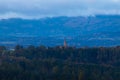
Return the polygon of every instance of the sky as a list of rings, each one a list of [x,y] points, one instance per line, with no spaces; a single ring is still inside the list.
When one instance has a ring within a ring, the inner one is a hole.
[[[109,15],[109,14],[112,15],[120,15],[120,0],[0,0],[0,19],[13,18],[22,18],[29,19],[38,18],[49,17],[66,16],[86,16],[102,14]]]

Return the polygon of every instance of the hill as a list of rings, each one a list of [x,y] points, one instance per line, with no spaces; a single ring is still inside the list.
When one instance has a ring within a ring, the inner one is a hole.
[[[20,44],[27,45],[32,44],[36,45],[39,44],[43,44],[48,46],[57,45],[62,45],[62,44],[64,37],[66,37],[69,44],[69,45],[82,46],[110,46],[119,45],[120,39],[120,16],[118,15],[96,15],[98,16],[80,17],[61,17],[45,18],[34,20],[36,19],[31,20],[19,19],[4,19],[0,20],[0,34],[1,38],[0,39],[0,43],[1,45],[12,44]],[[51,42],[51,44],[48,43]]]

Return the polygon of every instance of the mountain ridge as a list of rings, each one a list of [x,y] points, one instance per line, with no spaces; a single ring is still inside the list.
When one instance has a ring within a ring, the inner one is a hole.
[[[120,22],[120,15],[96,15],[98,16],[93,16],[85,17],[81,16],[77,17],[61,17],[47,18],[37,19],[29,20],[17,18],[16,19],[12,18],[13,19],[6,19],[0,20],[0,36],[3,37],[8,37],[12,38],[17,37],[35,37],[44,38],[49,40],[51,37],[51,40],[55,38],[58,39],[63,39],[66,37],[72,39],[76,40],[75,41],[74,43],[78,44],[78,43],[82,42],[84,43],[90,40],[91,40],[93,44],[90,45],[94,45],[99,43],[99,44],[103,45],[104,42],[106,46],[107,45],[114,45],[118,44],[119,46],[120,38]],[[89,45],[89,43],[84,44],[87,45]],[[49,41],[45,43],[48,43],[49,45]],[[55,41],[51,42],[54,43],[54,42]],[[82,40],[84,41],[81,41]]]

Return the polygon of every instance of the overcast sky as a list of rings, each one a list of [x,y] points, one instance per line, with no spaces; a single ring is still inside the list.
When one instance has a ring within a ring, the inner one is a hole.
[[[84,16],[100,14],[120,14],[120,0],[0,0],[0,18],[13,18],[17,17],[24,18],[37,18],[46,17],[63,16],[79,16],[83,15]]]

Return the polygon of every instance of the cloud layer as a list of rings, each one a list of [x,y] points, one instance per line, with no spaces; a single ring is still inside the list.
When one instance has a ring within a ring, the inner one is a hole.
[[[58,16],[79,16],[83,15],[84,16],[100,14],[120,14],[120,0],[0,0],[0,18],[10,18],[14,17],[13,18],[17,17],[30,19],[33,18],[49,17]]]

